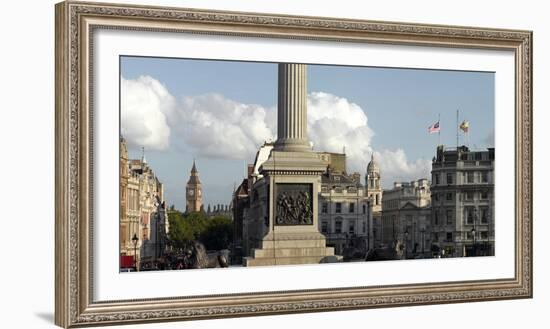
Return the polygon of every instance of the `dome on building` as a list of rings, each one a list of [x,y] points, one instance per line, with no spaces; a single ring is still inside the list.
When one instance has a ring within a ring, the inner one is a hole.
[[[378,165],[374,160],[373,153],[371,156],[371,160],[368,164],[367,168],[367,172],[379,172],[380,170]]]

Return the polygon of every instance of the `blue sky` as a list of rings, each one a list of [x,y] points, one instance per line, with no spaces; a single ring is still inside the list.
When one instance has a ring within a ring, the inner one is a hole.
[[[144,106],[137,119],[164,113],[170,134],[169,147],[162,148],[153,142],[146,149],[146,157],[165,186],[167,202],[180,209],[184,209],[184,188],[194,157],[201,176],[205,204],[229,203],[232,187],[239,183],[244,174],[245,163],[253,161],[253,152],[274,127],[274,114],[277,98],[277,65],[273,63],[240,62],[134,57],[121,57],[121,73],[123,80],[121,95],[135,93],[134,102],[123,102],[123,111],[132,111],[137,107]],[[322,92],[311,96],[312,100],[308,110],[317,117],[332,111],[331,120],[342,124],[330,127],[319,122],[318,129],[325,130],[323,136],[338,135],[344,130],[349,130],[349,134],[340,136],[335,143],[329,144],[317,140],[317,147],[332,148],[326,151],[341,151],[340,143],[349,153],[348,170],[363,173],[372,151],[387,168],[386,173],[382,166],[383,185],[389,187],[396,180],[412,180],[427,176],[427,164],[434,155],[438,139],[437,134],[429,135],[426,128],[440,117],[442,145],[456,146],[456,110],[460,110],[460,121],[465,119],[470,121],[469,145],[473,148],[493,147],[494,123],[494,72],[473,72],[317,65],[308,65],[308,93]],[[210,137],[221,150],[231,149],[239,141],[250,142],[237,157],[217,155],[216,149],[205,152],[205,146]],[[225,109],[237,115],[246,111],[247,115],[228,126],[215,121],[225,114]],[[250,136],[246,133],[258,125],[240,127],[240,122],[255,122],[265,122],[265,129]],[[226,136],[227,144],[214,137],[216,129],[232,130],[234,134]],[[135,143],[130,143],[130,157],[139,157],[140,149],[137,137]],[[343,113],[358,113],[363,118],[360,124],[352,123]],[[206,116],[213,122],[199,129],[195,120]],[[137,127],[126,127],[123,115],[122,130],[132,136],[132,129],[145,129]],[[149,111],[161,103],[158,113]],[[461,132],[460,145],[466,142]],[[147,87],[156,90],[150,96]],[[231,141],[234,135],[240,138]],[[398,168],[405,168],[401,174]],[[256,117],[260,112],[264,117]],[[146,129],[154,130],[156,126]]]

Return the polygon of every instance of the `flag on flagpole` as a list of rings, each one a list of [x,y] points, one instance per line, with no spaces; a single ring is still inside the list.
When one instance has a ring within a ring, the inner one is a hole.
[[[436,133],[440,132],[440,128],[439,121],[435,123],[428,127],[428,130],[430,134],[435,133]]]
[[[465,133],[468,133],[469,127],[469,121],[465,120],[460,124],[459,128]]]

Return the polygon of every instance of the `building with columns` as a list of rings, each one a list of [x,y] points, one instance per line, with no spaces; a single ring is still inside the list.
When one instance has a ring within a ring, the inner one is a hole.
[[[495,225],[494,218],[494,169],[495,149],[491,148],[481,151],[473,151],[464,145],[457,148],[446,148],[441,144],[437,149],[437,153],[432,162],[432,237],[434,248],[441,250],[443,255],[459,256],[484,255],[494,255],[494,231]]]
[[[119,140],[120,156],[119,170],[120,178],[120,182],[119,195],[120,199],[119,216],[120,216],[119,231],[120,255],[132,257],[139,265],[139,251],[141,247],[140,221],[139,200],[139,179],[132,174],[130,174],[128,152],[126,140],[121,136]],[[137,243],[133,243],[132,239],[135,235],[138,238]],[[131,266],[134,264],[125,264],[125,266]],[[121,257],[121,266],[123,261]]]
[[[388,246],[392,246],[396,243],[401,243],[404,248],[404,255],[406,258],[423,257],[429,257],[431,244],[430,235],[431,201],[430,182],[426,179],[418,179],[420,180],[409,182],[395,182],[393,189],[383,191],[384,196],[382,207],[382,239],[384,244]]]
[[[132,256],[139,269],[143,259],[151,260],[156,259],[159,253],[150,252],[146,250],[159,250],[158,244],[162,240],[169,230],[169,226],[165,214],[163,185],[147,163],[144,152],[141,159],[129,159],[127,145],[125,139],[120,137],[120,230],[120,256]]]
[[[348,257],[353,258],[353,253],[356,253],[364,258],[368,249],[372,248],[373,244],[372,209],[365,188],[361,183],[360,175],[356,173],[347,176],[344,166],[341,170],[332,169],[339,166],[331,166],[329,165],[326,172],[322,175],[321,186],[321,190],[319,194],[319,229],[326,236],[328,246],[334,247],[336,254]],[[325,154],[320,153],[321,157]],[[338,159],[341,157],[333,157]]]
[[[199,178],[199,174],[196,165],[195,161],[194,159],[189,179],[186,185],[186,208],[185,212],[188,213],[193,212],[197,212],[202,210],[202,186]]]

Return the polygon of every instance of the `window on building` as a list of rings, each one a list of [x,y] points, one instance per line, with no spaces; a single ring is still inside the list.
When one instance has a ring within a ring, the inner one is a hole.
[[[466,192],[466,200],[473,200],[474,198],[474,192],[468,191],[470,192]]]
[[[367,213],[366,212],[366,205],[364,205],[362,206],[363,214]]]
[[[438,174],[434,174],[434,180],[436,185],[439,185],[440,183],[440,175]]]
[[[451,173],[447,173],[446,177],[447,181],[447,183],[448,185],[453,184],[453,174]]]
[[[488,181],[488,173],[487,171],[483,171],[482,173],[481,171],[481,180],[483,183],[487,183]]]
[[[375,204],[378,205],[380,204],[379,195],[380,194],[376,194],[375,197]]]
[[[323,220],[321,229],[323,233],[328,233],[328,222],[324,221]]]
[[[487,231],[484,231],[480,232],[480,238],[483,239],[487,240],[488,238],[488,233]]]
[[[481,194],[481,199],[487,199],[488,197],[488,192],[486,191],[482,191]]]
[[[470,183],[474,183],[474,172],[467,172],[467,182]]]
[[[322,205],[322,213],[328,213],[328,204],[327,202],[323,202]]]
[[[446,200],[450,201],[453,200],[453,193],[447,193],[446,196]]]
[[[342,233],[342,222],[341,220],[337,220],[335,223],[335,233]]]
[[[352,221],[351,220],[348,224],[348,232],[351,234],[355,234],[355,223]]]
[[[452,242],[453,240],[453,233],[451,232],[447,232],[446,235],[446,241],[448,242]]]
[[[350,204],[349,202],[349,213],[354,213],[355,211],[355,203],[351,202]]]
[[[342,211],[342,203],[338,202],[336,203],[335,204],[335,212],[337,213],[341,213]]]
[[[474,222],[474,212],[473,208],[469,208],[466,210],[467,214],[467,224],[473,224]]]
[[[452,210],[446,210],[446,224],[448,225],[452,225],[453,223],[453,217]]]
[[[481,222],[485,224],[488,222],[488,218],[489,214],[488,213],[488,209],[486,208],[482,208],[481,211]]]
[[[435,201],[439,201],[439,193],[434,193],[434,197]]]
[[[482,153],[478,152],[476,153],[475,154],[475,160],[482,160]]]
[[[433,235],[433,241],[435,242],[439,242],[439,234],[438,232],[434,232]]]
[[[366,223],[364,220],[362,223],[362,233],[366,233]]]
[[[439,218],[438,211],[435,211],[434,214],[434,225],[439,225]]]

